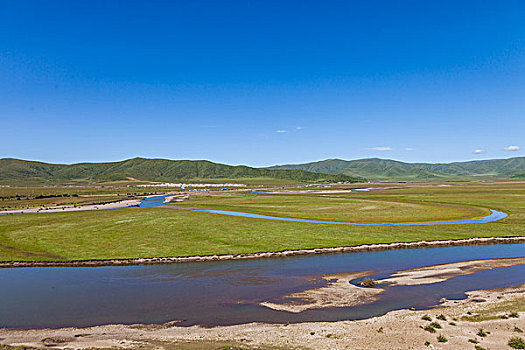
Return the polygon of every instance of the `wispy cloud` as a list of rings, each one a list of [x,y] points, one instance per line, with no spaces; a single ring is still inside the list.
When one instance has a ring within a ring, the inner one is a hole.
[[[298,130],[302,130],[305,128],[302,126],[297,126],[296,129]]]
[[[406,151],[413,151],[414,149],[415,148],[407,147],[403,149]]]
[[[390,147],[374,147],[372,148],[368,148],[369,150],[380,151],[389,151],[393,149]]]
[[[515,145],[511,145],[509,146],[504,148],[505,151],[519,151],[520,149],[520,147]]]
[[[476,154],[481,154],[485,153],[485,151],[481,149],[476,149],[471,153]]]
[[[286,130],[276,130],[276,133],[285,133],[288,131]]]

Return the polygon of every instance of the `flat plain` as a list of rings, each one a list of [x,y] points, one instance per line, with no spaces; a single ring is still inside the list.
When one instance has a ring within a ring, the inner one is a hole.
[[[502,211],[510,215],[501,221],[484,224],[426,226],[352,226],[273,221],[269,220],[227,216],[184,210],[171,209],[167,207],[118,209],[112,210],[0,216],[0,260],[6,261],[111,259],[128,258],[250,253],[255,252],[357,245],[364,244],[471,238],[472,237],[519,236],[525,234],[525,184],[521,182],[465,182],[445,184],[428,183],[410,184],[365,184],[376,189],[361,193],[325,193],[331,190],[340,190],[342,186],[324,187],[322,193],[290,193],[270,194],[241,191],[192,192],[188,200],[176,205],[183,206],[242,211],[260,214],[339,221],[378,222],[403,222],[448,220],[479,217],[488,214],[490,208]],[[53,192],[66,192],[71,196],[77,194],[103,194],[105,199],[121,193],[121,198],[137,197],[141,192],[123,189],[53,188]],[[38,195],[35,189],[4,189],[12,195],[18,191]],[[28,206],[35,205],[34,199],[16,201]]]

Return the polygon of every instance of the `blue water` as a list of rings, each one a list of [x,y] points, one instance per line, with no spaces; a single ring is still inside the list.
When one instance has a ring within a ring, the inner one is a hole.
[[[161,196],[156,196],[143,199],[138,206],[141,207],[157,207],[166,205],[168,203],[164,203],[165,198],[169,196],[167,195],[159,195]]]
[[[415,226],[438,225],[449,225],[454,224],[458,225],[465,224],[477,224],[494,222],[506,218],[509,214],[495,210],[490,209],[491,214],[480,218],[456,220],[447,221],[425,222],[397,223],[373,223],[351,222],[330,221],[316,220],[311,219],[289,218],[249,213],[233,211],[209,209],[191,209],[194,211],[216,214],[251,218],[272,220],[285,221],[308,223],[328,224],[333,225],[355,225],[368,226],[372,225],[383,226]],[[169,204],[164,202],[165,198],[172,195],[160,195],[143,199],[136,207],[160,207]],[[109,208],[104,210],[131,208],[129,207],[119,207],[115,208]],[[265,191],[252,191],[252,193],[265,193]]]
[[[180,325],[200,324],[207,326],[235,324],[253,322],[280,322],[330,321],[360,319],[380,315],[392,310],[403,308],[428,308],[437,304],[441,297],[464,298],[464,291],[479,289],[498,288],[525,283],[525,265],[496,269],[458,277],[439,283],[417,286],[388,287],[375,303],[352,307],[311,310],[296,314],[272,310],[258,305],[263,301],[279,302],[283,296],[324,285],[321,274],[374,270],[378,279],[398,271],[412,268],[468,260],[525,256],[525,244],[462,246],[412,249],[275,258],[143,266],[63,268],[20,268],[0,269],[0,327],[36,328],[74,326],[85,326],[115,323],[160,323],[180,319]]]
[[[329,221],[294,218],[289,218],[256,214],[243,212],[209,209],[196,209],[193,211],[216,214],[271,220],[286,221],[308,223],[330,224],[333,225],[363,225],[367,226],[371,225],[388,226],[413,226],[436,225],[449,225],[454,224],[458,225],[465,224],[471,224],[488,223],[500,220],[508,216],[506,213],[495,210],[490,210],[491,214],[480,218],[456,220],[447,221],[427,222],[401,223],[371,223],[349,222]],[[142,200],[138,207],[156,207],[165,205],[164,200],[165,196],[158,196],[156,197],[152,197]]]
[[[327,221],[306,219],[294,218],[290,218],[271,216],[256,214],[232,211],[207,209],[197,209],[195,211],[216,214],[235,216],[282,221],[287,221],[309,223],[329,224],[334,225],[364,225],[369,226],[369,225],[392,226],[412,226],[435,225],[467,224],[484,223],[488,223],[500,220],[508,216],[506,213],[494,210],[490,210],[491,214],[483,217],[472,219],[453,220],[449,221],[425,222],[403,223],[367,223],[349,222]]]

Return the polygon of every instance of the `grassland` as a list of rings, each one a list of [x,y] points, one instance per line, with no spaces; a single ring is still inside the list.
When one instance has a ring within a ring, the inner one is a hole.
[[[204,196],[195,196],[183,203],[177,203],[177,206],[203,207],[213,209],[218,209],[294,218],[340,221],[363,222],[387,222],[391,223],[408,222],[441,221],[475,217],[489,214],[488,210],[473,207],[450,204],[434,203],[424,203],[408,200],[388,199],[389,195],[384,196],[345,194],[318,195],[298,194],[285,195],[267,194],[233,194],[217,195],[212,194]]]
[[[356,210],[370,221],[400,220],[413,221],[416,216],[420,219],[478,216],[489,208],[507,212],[509,217],[501,221],[487,224],[431,226],[349,226],[285,222],[225,216],[164,208],[138,208],[98,211],[0,216],[0,260],[51,260],[96,259],[223,254],[354,245],[374,243],[406,242],[422,240],[434,240],[497,236],[525,236],[525,183],[479,183],[448,187],[414,187],[377,190],[367,193],[326,197],[322,195],[297,195],[269,197],[268,195],[194,196],[186,205],[242,210],[271,214],[307,216],[350,220]],[[373,205],[377,208],[360,210]],[[345,210],[337,210],[341,204]],[[323,206],[331,209],[320,210]]]

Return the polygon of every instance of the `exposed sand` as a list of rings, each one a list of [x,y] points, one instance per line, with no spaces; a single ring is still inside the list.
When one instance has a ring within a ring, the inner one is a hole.
[[[288,295],[282,299],[300,299],[300,301],[292,301],[285,303],[262,302],[260,305],[276,310],[285,311],[295,313],[301,312],[310,309],[337,307],[346,307],[369,303],[377,299],[378,294],[382,293],[384,289],[358,287],[350,283],[351,280],[369,275],[374,271],[364,271],[360,272],[322,275],[322,278],[329,281],[328,285],[322,287]]]
[[[525,264],[525,257],[519,257],[517,258],[487,259],[481,260],[464,261],[460,262],[430,266],[401,271],[392,275],[388,278],[376,281],[378,283],[387,283],[393,285],[416,285],[438,283],[460,275],[467,275],[475,273],[479,271],[488,270],[496,268],[513,266],[518,265]]]
[[[347,307],[374,302],[384,290],[383,288],[366,288],[353,285],[350,281],[362,277],[372,275],[374,271],[362,271],[357,272],[322,275],[321,278],[330,282],[325,286],[283,296],[283,302],[263,302],[259,305],[276,310],[297,313],[311,309],[338,307]],[[422,267],[398,272],[385,279],[377,280],[376,283],[394,285],[416,285],[438,283],[460,275],[469,275],[480,271],[525,264],[525,257],[513,258],[491,259],[467,261]]]
[[[185,194],[187,195],[172,195],[165,197],[163,203],[180,202],[182,202],[188,199],[189,199],[189,195]]]
[[[512,337],[519,336],[524,338],[523,333],[516,333],[515,326],[525,331],[525,312],[518,312],[519,318],[496,319],[479,322],[472,322],[461,319],[468,312],[474,313],[497,306],[503,305],[518,298],[524,299],[525,284],[518,287],[496,290],[471,292],[468,299],[462,301],[446,302],[447,307],[423,311],[400,310],[391,312],[383,316],[360,321],[318,322],[291,324],[264,324],[256,323],[212,328],[192,327],[177,327],[175,322],[161,325],[112,325],[84,328],[68,328],[52,330],[14,330],[0,329],[0,344],[7,344],[11,346],[28,346],[41,349],[45,348],[70,349],[104,348],[149,349],[178,349],[189,344],[195,344],[191,349],[217,349],[218,346],[210,347],[205,344],[238,345],[245,349],[349,349],[358,350],[383,349],[474,349],[474,344],[467,341],[474,338],[484,349],[497,350],[510,349],[506,343]],[[427,314],[443,327],[434,334],[420,328],[430,323],[420,318]],[[446,337],[449,342],[439,343],[436,338],[440,334]],[[481,327],[487,334],[485,338],[476,335]],[[447,321],[436,320],[441,313],[446,317]],[[425,341],[429,341],[432,345],[426,348]],[[451,320],[457,325],[449,325]],[[487,301],[479,302],[480,298]]]
[[[66,206],[46,207],[38,207],[34,208],[13,210],[1,211],[0,215],[18,214],[41,213],[71,212],[74,211],[99,210],[113,209],[117,208],[126,207],[133,207],[139,205],[141,200],[135,199],[132,200],[126,200],[102,204],[84,205],[76,205],[74,206],[70,205]]]

